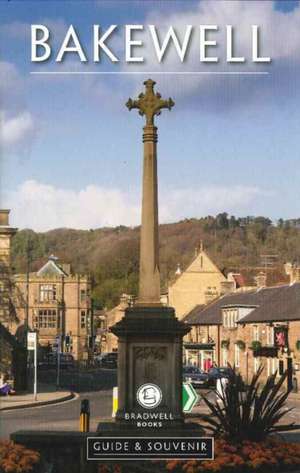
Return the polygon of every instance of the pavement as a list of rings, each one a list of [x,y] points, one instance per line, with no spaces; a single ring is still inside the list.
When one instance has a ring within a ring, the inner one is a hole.
[[[42,406],[63,402],[72,399],[77,395],[75,393],[69,390],[62,389],[58,389],[53,385],[42,383],[38,384],[37,400],[34,399],[34,394],[31,392],[5,396],[0,396],[0,411],[5,411],[9,410],[33,407]]]

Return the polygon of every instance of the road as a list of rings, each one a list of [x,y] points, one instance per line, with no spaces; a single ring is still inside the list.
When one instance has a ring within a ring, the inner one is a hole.
[[[116,370],[104,369],[100,369],[92,372],[68,372],[62,373],[61,382],[61,386],[65,389],[71,389],[79,394],[76,398],[67,402],[44,406],[7,411],[1,412],[0,427],[0,434],[1,438],[8,438],[10,433],[20,430],[78,430],[81,399],[90,399],[91,423],[91,430],[95,430],[100,420],[111,419],[112,407],[112,387],[116,385],[117,381]],[[39,377],[41,381],[55,382],[55,372],[48,371],[39,373]]]
[[[105,420],[111,420],[112,404],[112,387],[116,385],[116,370],[97,370],[96,372],[68,373],[64,373],[62,380],[63,387],[68,387],[72,384],[73,389],[78,392],[78,396],[74,399],[60,404],[30,408],[6,411],[1,414],[0,427],[1,438],[8,438],[10,433],[20,430],[78,430],[80,407],[81,400],[86,398],[90,400],[91,421],[90,426],[92,431],[95,431],[99,422]],[[294,409],[284,417],[284,423],[294,422],[300,424],[300,401],[296,400],[290,400],[287,406]],[[196,409],[197,412],[203,412],[207,409],[202,409],[203,400]],[[44,376],[49,380],[56,374],[47,372]],[[209,398],[213,399],[213,394],[209,394]]]

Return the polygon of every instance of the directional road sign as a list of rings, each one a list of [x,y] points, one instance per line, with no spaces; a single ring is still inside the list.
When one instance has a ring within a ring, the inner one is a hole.
[[[182,398],[183,412],[191,412],[193,408],[197,402],[199,397],[192,385],[193,384],[187,383],[183,383],[182,392]]]

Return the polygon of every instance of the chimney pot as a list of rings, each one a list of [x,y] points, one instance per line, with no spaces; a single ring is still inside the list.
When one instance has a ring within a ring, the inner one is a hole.
[[[0,211],[0,226],[9,226],[9,216],[10,210],[6,210],[2,209]]]

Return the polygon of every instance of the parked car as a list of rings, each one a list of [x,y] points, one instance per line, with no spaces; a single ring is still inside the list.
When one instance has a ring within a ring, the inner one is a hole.
[[[47,355],[38,363],[38,367],[41,369],[56,369],[58,360],[57,359],[57,354],[55,353],[51,353]],[[61,352],[59,361],[60,363],[60,368],[63,369],[73,369],[75,366],[75,362],[72,354],[68,353],[62,353]]]
[[[183,369],[183,381],[186,382],[190,383],[196,388],[208,386],[208,380],[209,382],[208,374],[206,373],[201,369],[197,367],[191,366],[184,366]]]
[[[107,352],[109,353],[104,353],[101,355],[99,357],[98,361],[97,361],[101,367],[112,368],[117,368],[118,354],[117,352]]]
[[[229,378],[231,370],[227,367],[213,367],[209,369],[207,374],[208,376],[208,381],[209,385],[214,385],[215,387],[217,379],[224,378]]]

